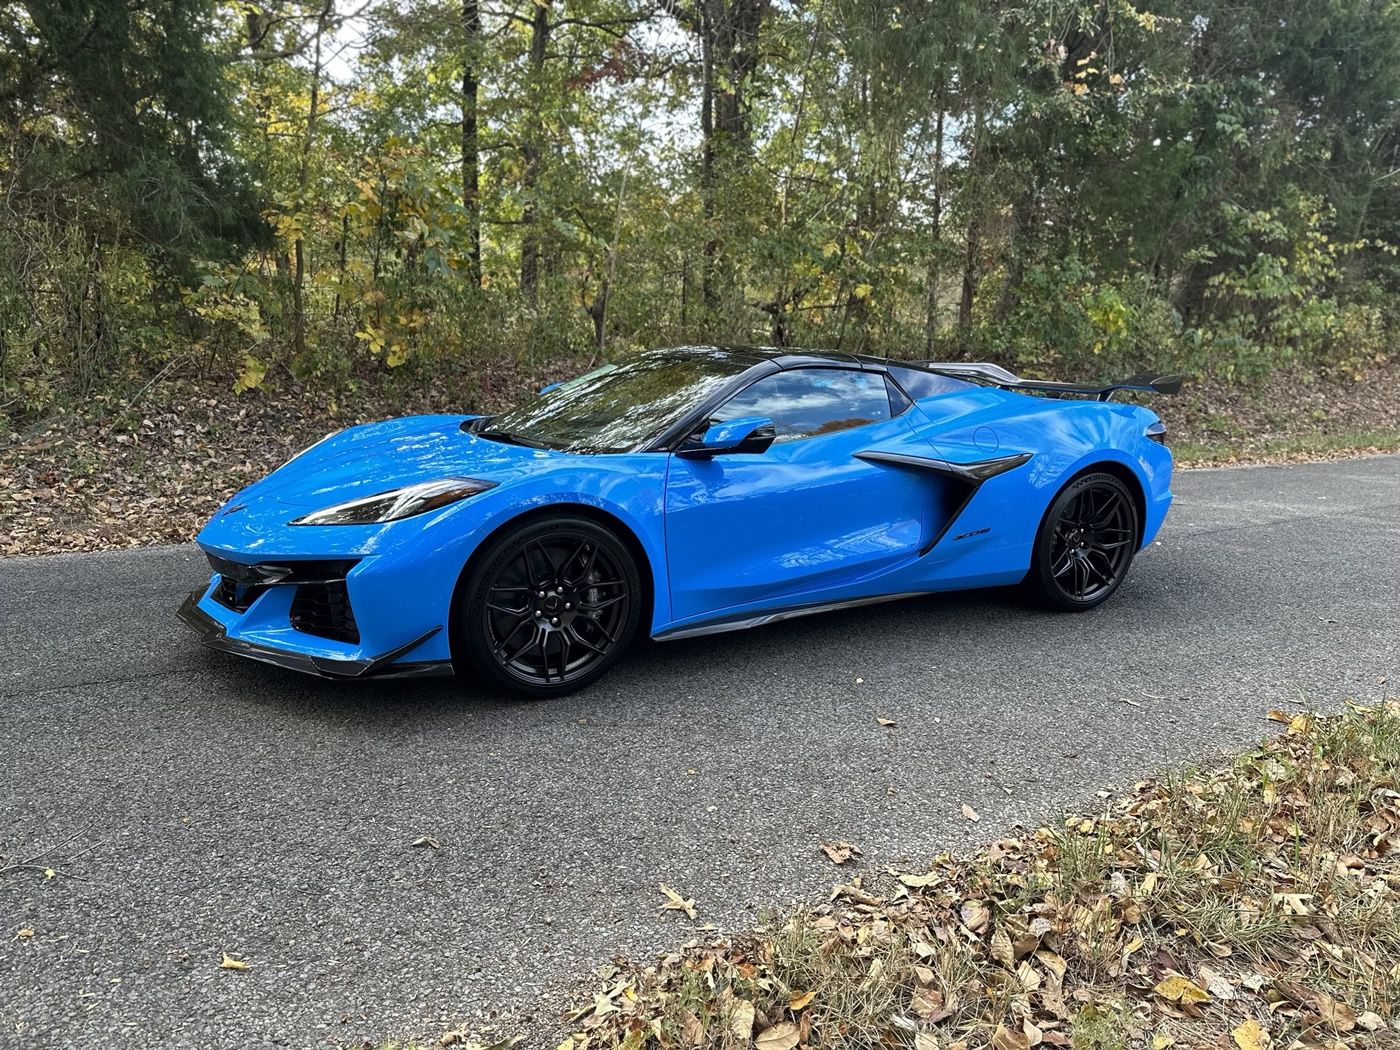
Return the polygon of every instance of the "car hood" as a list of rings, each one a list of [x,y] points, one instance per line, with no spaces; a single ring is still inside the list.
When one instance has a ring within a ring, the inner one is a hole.
[[[416,416],[354,427],[332,436],[280,468],[238,496],[275,499],[291,506],[319,509],[415,483],[450,476],[481,478],[499,483],[539,469],[562,454],[476,438],[460,429],[469,416],[448,416]]]

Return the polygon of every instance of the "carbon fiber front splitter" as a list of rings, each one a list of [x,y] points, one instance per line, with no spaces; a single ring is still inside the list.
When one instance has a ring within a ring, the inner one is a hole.
[[[229,637],[224,625],[198,607],[206,590],[200,589],[191,593],[178,610],[178,615],[201,635],[201,641],[206,647],[297,671],[335,679],[443,677],[454,674],[451,661],[394,662],[437,634],[442,628],[436,627],[424,635],[382,655],[366,660],[335,659],[275,648]]]

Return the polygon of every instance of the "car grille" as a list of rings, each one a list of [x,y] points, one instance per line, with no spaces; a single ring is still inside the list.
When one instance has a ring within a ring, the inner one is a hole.
[[[239,613],[246,612],[261,594],[268,589],[266,585],[244,585],[229,577],[221,575],[211,597],[220,604]]]
[[[290,611],[290,620],[293,627],[306,633],[351,644],[358,644],[360,640],[359,630],[350,603],[345,580],[330,582],[302,584],[298,586]]]
[[[235,562],[209,554],[208,559],[219,578],[211,596],[215,601],[239,613],[246,612],[265,591],[278,586],[296,586],[290,613],[290,622],[295,629],[325,638],[358,644],[361,637],[350,604],[345,580],[349,571],[358,563],[358,559],[246,563]]]

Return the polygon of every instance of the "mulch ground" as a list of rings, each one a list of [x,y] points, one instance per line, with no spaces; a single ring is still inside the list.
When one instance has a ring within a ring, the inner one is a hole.
[[[129,398],[96,398],[30,426],[8,429],[0,417],[0,555],[41,554],[187,542],[226,499],[326,434],[357,423],[422,412],[488,412],[501,410],[545,383],[580,373],[587,363],[570,359],[532,368],[494,361],[487,370],[413,383],[398,375],[361,377],[353,389],[334,392],[315,384],[286,381],[282,386],[235,395],[229,376],[171,377]],[[1297,370],[1278,372],[1257,388],[1232,387],[1213,381],[1195,382],[1182,397],[1151,399],[1169,427],[1169,442],[1211,449],[1208,462],[1250,462],[1350,455],[1369,450],[1365,440],[1349,446],[1345,434],[1400,433],[1400,364],[1373,367],[1364,377],[1309,375]],[[1270,446],[1277,438],[1340,435],[1336,447],[1281,453]]]

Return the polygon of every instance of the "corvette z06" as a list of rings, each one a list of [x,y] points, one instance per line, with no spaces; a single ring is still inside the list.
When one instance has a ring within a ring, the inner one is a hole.
[[[662,641],[747,627],[829,609],[955,589],[1021,584],[1042,603],[1064,611],[1090,610],[1111,596],[1167,514],[1173,462],[1159,418],[1147,408],[1111,400],[1118,389],[1177,392],[1181,378],[1144,375],[1104,387],[1024,380],[995,365],[897,362],[836,352],[686,346],[642,353],[553,387],[496,416],[418,416],[356,426],[327,437],[227,502],[197,537],[213,575],[180,609],[207,646],[335,679],[456,673],[494,687],[543,698],[582,688],[613,666],[640,631]]]

